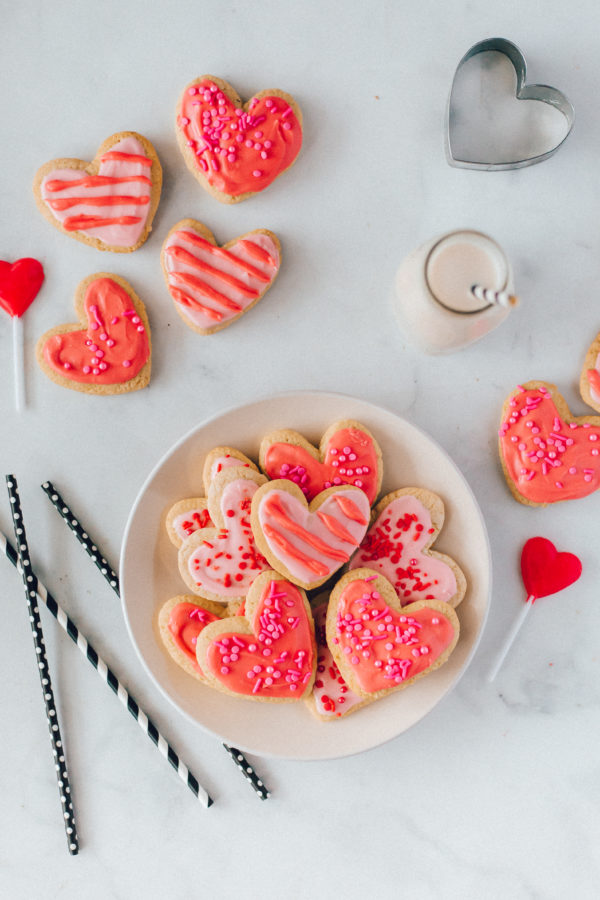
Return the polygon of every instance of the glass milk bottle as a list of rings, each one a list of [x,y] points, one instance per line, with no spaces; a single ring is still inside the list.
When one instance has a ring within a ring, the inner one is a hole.
[[[512,271],[506,256],[497,243],[483,233],[463,229],[433,239],[410,254],[401,264],[396,274],[394,306],[401,328],[427,353],[440,353],[460,349],[482,337],[501,323],[510,311],[511,307],[478,299],[470,289],[476,284],[492,292],[513,293]]]

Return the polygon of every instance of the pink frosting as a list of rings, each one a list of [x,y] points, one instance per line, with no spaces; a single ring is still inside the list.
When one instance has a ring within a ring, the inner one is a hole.
[[[245,462],[231,455],[226,455],[215,459],[211,467],[210,474],[211,481],[223,469],[235,467],[249,467],[247,462]]]
[[[357,695],[351,690],[342,677],[326,642],[326,620],[328,604],[325,602],[313,610],[313,614],[317,644],[317,672],[313,690],[313,695],[316,708],[320,715],[335,718],[343,715],[358,704],[364,702],[364,698]]]
[[[595,403],[600,404],[600,395],[597,390],[596,391],[592,385],[590,385],[590,395],[592,399]],[[595,366],[595,370],[600,373],[600,353],[596,356]]]
[[[207,509],[204,505],[203,507],[192,508],[174,518],[172,522],[172,528],[181,541],[185,541],[189,537],[195,532],[203,528],[212,527],[212,522]]]

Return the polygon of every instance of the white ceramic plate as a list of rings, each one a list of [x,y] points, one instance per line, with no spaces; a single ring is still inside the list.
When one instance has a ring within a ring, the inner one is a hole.
[[[472,657],[484,625],[489,601],[491,566],[488,538],[482,515],[469,486],[450,458],[430,437],[402,418],[367,402],[337,394],[299,391],[262,400],[225,412],[201,424],[180,440],[161,460],[145,482],[130,513],[123,541],[120,578],[124,614],[131,638],[144,666],[161,691],[184,715],[229,744],[259,755],[308,760],[334,758],[361,752],[396,737],[426,715],[455,684]],[[203,495],[201,473],[205,454],[217,445],[234,446],[256,460],[260,439],[269,430],[285,427],[296,429],[317,445],[324,430],[337,419],[355,418],[372,430],[382,449],[384,465],[383,494],[404,486],[424,486],[440,494],[446,505],[446,521],[435,548],[453,556],[467,575],[468,593],[457,611],[462,626],[459,642],[449,661],[437,671],[409,687],[340,720],[328,723],[315,719],[305,704],[264,704],[227,696],[202,685],[178,667],[163,648],[156,626],[158,610],[167,599],[186,590],[177,567],[177,551],[170,542],[164,525],[167,511],[176,500]]]

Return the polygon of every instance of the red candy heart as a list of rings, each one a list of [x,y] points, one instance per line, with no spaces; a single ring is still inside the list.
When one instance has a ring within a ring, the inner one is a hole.
[[[329,428],[323,437],[318,451],[299,433],[292,431],[276,431],[264,437],[260,450],[261,466],[271,480],[283,478],[296,482],[309,501],[324,490],[335,485],[352,484],[362,489],[372,505],[377,495],[381,484],[380,450],[372,435],[357,422],[336,423]]]
[[[75,304],[78,314],[87,327],[83,330],[77,325],[63,325],[49,331],[38,341],[37,354],[39,363],[47,375],[64,386],[82,390],[84,386],[95,386],[97,393],[116,393],[144,387],[150,376],[150,350],[149,329],[144,307],[127,282],[114,276],[97,275],[88,277],[78,287]],[[122,387],[133,381],[140,373],[144,376],[136,381],[134,387]]]
[[[244,616],[239,615],[210,624],[198,635],[197,656],[203,671],[212,685],[228,693],[266,700],[299,700],[311,691],[316,665],[316,652],[313,621],[306,596],[302,590],[283,579],[274,571],[268,569],[255,580],[246,599]]]
[[[576,417],[571,415],[564,400],[554,385],[536,381],[519,387],[511,395],[505,405],[499,435],[500,455],[506,477],[516,499],[527,504],[540,505],[584,497],[600,488],[600,418],[596,416]]]
[[[44,280],[44,271],[40,262],[33,258],[22,258],[11,264],[5,261],[0,261],[0,306],[12,317],[21,317],[36,297]]]
[[[558,552],[556,548],[552,542],[542,537],[535,537],[528,540],[524,546],[521,557],[521,571],[528,598],[538,599],[563,590],[578,580],[582,572],[582,564],[576,555],[566,552]]]
[[[178,109],[177,122],[177,134],[187,164],[196,177],[220,199],[226,202],[236,202],[265,188],[294,162],[302,143],[301,113],[292,98],[280,91],[264,91],[242,106],[236,91],[226,82],[211,76],[202,76],[184,90]]]

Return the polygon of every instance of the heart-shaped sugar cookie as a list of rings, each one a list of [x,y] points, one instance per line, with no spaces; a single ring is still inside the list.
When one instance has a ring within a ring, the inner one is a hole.
[[[164,277],[178,313],[186,324],[199,334],[210,334],[229,326],[259,302],[272,285],[278,273],[281,260],[281,249],[278,239],[272,232],[262,229],[249,232],[221,246],[217,244],[211,231],[201,223],[191,219],[183,219],[172,228],[164,242],[161,256]]]
[[[242,601],[255,577],[269,566],[256,545],[251,526],[251,505],[253,496],[266,480],[264,476],[248,468],[227,468],[215,476],[208,493],[208,510],[215,527],[195,531],[179,548],[179,569],[186,584],[192,592],[217,602]]]
[[[176,663],[188,673],[202,682],[206,681],[198,664],[196,654],[196,647],[198,636],[207,625],[223,617],[226,611],[222,605],[191,595],[177,595],[164,603],[159,612],[158,625],[163,644]]]
[[[12,317],[21,317],[36,297],[41,287],[44,277],[43,267],[38,260],[31,258],[22,258],[11,264],[5,261],[0,260],[0,306]]]
[[[531,381],[516,388],[509,396],[504,405],[499,433],[499,453],[505,477],[514,498],[525,505],[538,506],[584,497],[600,488],[600,416],[575,417],[571,414],[565,401],[554,385],[541,381]]]
[[[104,141],[92,162],[68,158],[51,160],[39,169],[34,180],[34,192],[38,207],[46,219],[61,231],[74,238],[102,250],[117,252],[132,252],[142,245],[149,235],[153,218],[159,202],[162,183],[161,166],[152,144],[144,137],[134,132],[121,132],[112,135]]]
[[[353,691],[360,696],[376,699],[396,690],[403,688],[440,667],[448,658],[457,643],[460,627],[454,608],[437,600],[421,600],[402,608],[393,587],[387,580],[370,569],[363,568],[349,572],[342,577],[332,592],[327,615],[327,642],[342,675]]]
[[[381,450],[372,434],[359,422],[352,420],[343,420],[335,423],[326,430],[317,449],[298,432],[286,429],[271,432],[263,438],[259,452],[260,466],[270,479],[286,478],[297,484],[309,501],[322,491],[336,485],[351,484],[362,489],[372,505],[380,489],[383,473]]]
[[[226,446],[219,446],[211,450],[206,456],[204,463],[202,476],[205,491],[208,495],[212,481],[224,469],[236,467],[248,468],[258,473],[256,465],[244,454],[240,451],[234,448]]]
[[[299,107],[290,95],[278,90],[264,90],[244,104],[234,89],[226,81],[206,74],[196,79],[184,89],[177,108],[176,125],[177,138],[187,166],[203,187],[219,200],[226,203],[239,202],[265,189],[295,161],[302,145],[302,117]]]
[[[580,391],[583,401],[600,413],[600,332],[590,346],[586,355],[580,378]]]
[[[373,510],[371,526],[349,564],[350,569],[368,567],[382,574],[392,583],[403,606],[416,601],[436,599],[457,606],[463,598],[466,590],[466,581],[461,570],[450,557],[429,549],[441,530],[444,520],[444,506],[440,497],[428,490],[417,488],[404,488],[386,495]]]
[[[39,365],[49,378],[64,387],[93,394],[107,395],[130,392],[145,387],[150,380],[151,358],[150,329],[144,305],[124,278],[106,273],[99,273],[86,277],[78,286],[75,297],[75,308],[80,322],[57,326],[47,332],[37,341],[36,354]]]
[[[291,581],[306,589],[318,588],[346,562],[358,547],[368,527],[370,508],[366,494],[359,488],[348,485],[330,488],[320,493],[309,506],[300,488],[292,482],[280,479],[262,485],[252,499],[252,527],[257,546],[273,567]]]
[[[226,693],[260,701],[277,702],[301,700],[311,693],[315,673],[316,651],[312,614],[304,591],[285,580],[275,571],[268,570],[257,576],[246,597],[244,614],[214,622],[206,627],[197,638],[197,660],[209,684]]]
[[[317,649],[317,663],[316,674],[312,693],[307,699],[307,703],[310,709],[321,721],[333,721],[347,715],[368,704],[372,701],[356,694],[350,689],[340,672],[326,641],[326,621],[329,595],[327,593],[325,601],[313,608]]]

